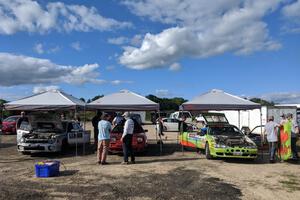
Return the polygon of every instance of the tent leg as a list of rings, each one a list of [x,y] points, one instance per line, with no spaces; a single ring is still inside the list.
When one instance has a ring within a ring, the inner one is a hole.
[[[238,128],[241,129],[240,122],[240,110],[238,110]]]
[[[76,137],[75,136],[76,140],[75,144],[76,148],[76,154],[75,154],[77,158],[78,154],[77,143],[77,133],[75,133]],[[77,108],[75,108],[74,119],[76,117],[77,113]]]
[[[86,123],[86,108],[84,105],[84,117],[83,132],[83,155],[85,155],[85,143],[84,139],[85,137]]]
[[[260,125],[261,129],[260,127],[261,131],[261,146],[262,160],[264,158],[263,153],[264,155],[263,147],[264,141],[264,137],[262,129],[262,111],[260,107]]]
[[[162,147],[163,149],[162,144],[162,139],[160,134],[159,133],[160,146],[160,155],[162,155]],[[160,120],[160,110],[158,114],[159,118]],[[162,131],[163,131],[163,130],[162,129]]]

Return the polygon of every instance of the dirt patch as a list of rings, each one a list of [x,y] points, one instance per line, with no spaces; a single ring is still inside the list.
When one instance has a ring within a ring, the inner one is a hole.
[[[103,175],[96,179],[83,183],[83,179],[77,179],[77,176],[83,177],[88,174],[78,174],[71,179],[67,180],[68,184],[58,183],[55,178],[47,179],[35,179],[31,181],[20,181],[12,180],[8,183],[0,181],[1,186],[0,191],[0,199],[40,199],[63,198],[69,199],[69,197],[83,199],[93,199],[96,197],[100,199],[174,199],[240,199],[241,195],[241,191],[233,185],[224,182],[217,178],[211,177],[193,170],[178,168],[168,173],[164,174],[151,173],[143,174],[138,173],[134,176],[122,176],[115,180],[114,182],[112,176],[107,176]],[[112,180],[112,183],[102,183],[102,179],[108,179]]]

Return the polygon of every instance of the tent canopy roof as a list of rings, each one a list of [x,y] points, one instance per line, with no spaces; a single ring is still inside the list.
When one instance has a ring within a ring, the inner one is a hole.
[[[58,90],[53,90],[45,92],[44,92],[21,99],[4,104],[5,105],[5,109],[10,110],[50,110],[69,109],[82,108],[86,105],[85,104],[84,102],[70,95]]]
[[[261,105],[242,98],[232,95],[221,90],[214,89],[209,92],[203,94],[199,96],[192,100],[182,104],[184,110],[248,110],[261,108]]]
[[[110,94],[96,100],[88,104],[87,107],[92,109],[111,110],[135,111],[150,111],[159,110],[159,104],[156,103],[142,96],[127,90],[122,90],[119,92]]]

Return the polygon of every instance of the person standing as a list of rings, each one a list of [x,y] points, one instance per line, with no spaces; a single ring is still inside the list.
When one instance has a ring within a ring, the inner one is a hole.
[[[135,160],[134,151],[132,147],[132,141],[134,129],[134,122],[130,117],[128,112],[124,112],[123,117],[126,119],[123,132],[121,139],[122,143],[124,160],[121,164],[128,164],[128,159],[130,153],[131,159],[131,163],[134,164],[135,164]]]
[[[161,137],[162,136],[164,136],[163,129],[163,122],[161,117],[158,117],[156,126],[158,135]]]
[[[29,122],[28,117],[25,116],[25,112],[23,110],[21,113],[21,117],[19,118],[17,122],[16,129],[20,128],[20,127],[23,121],[24,122]]]
[[[98,128],[98,124],[101,119],[101,115],[102,115],[101,111],[97,111],[96,115],[92,118],[92,123],[94,130],[94,147],[95,151],[97,151],[98,145],[98,136],[99,132]]]
[[[291,147],[292,155],[292,159],[297,160],[298,160],[298,156],[297,147],[296,142],[297,144],[297,135],[299,134],[299,130],[298,125],[293,119],[293,115],[290,113],[288,116],[287,120],[292,124],[291,133]]]
[[[124,119],[124,117],[120,114],[122,113],[117,113],[116,117],[114,118],[112,123],[114,127],[115,126],[119,124],[121,124]]]
[[[270,159],[270,163],[274,163],[275,162],[276,148],[277,150],[278,134],[277,136],[279,124],[275,123],[274,121],[274,117],[272,116],[270,116],[267,123],[266,122],[265,128],[265,132],[267,135],[267,140],[269,144],[269,151]]]
[[[108,164],[106,161],[107,154],[108,152],[110,137],[110,133],[112,129],[112,126],[109,120],[111,116],[109,114],[105,113],[104,115],[103,113],[103,117],[101,121],[99,121],[98,126],[99,133],[98,136],[98,158],[98,164],[104,165]]]
[[[287,160],[291,158],[292,156],[291,145],[291,141],[292,123],[292,114],[288,113],[290,114],[287,114],[287,118],[286,120],[282,120],[281,124],[280,139],[280,143],[279,154],[281,159],[283,160]]]

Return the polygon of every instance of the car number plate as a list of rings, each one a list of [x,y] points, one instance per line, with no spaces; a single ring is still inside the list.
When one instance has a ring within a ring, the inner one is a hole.
[[[244,153],[240,152],[233,152],[233,155],[238,156],[240,156]]]

